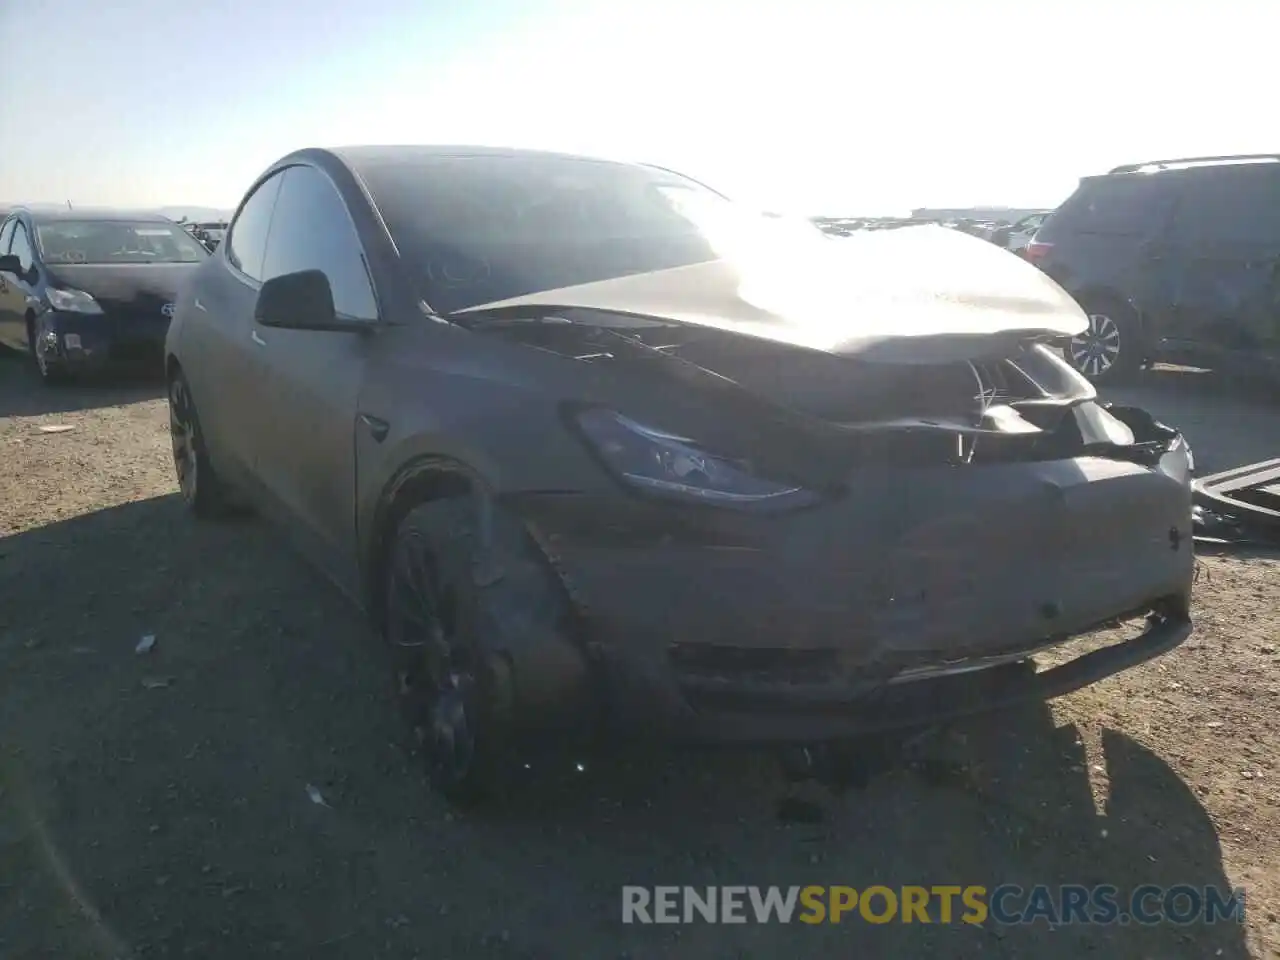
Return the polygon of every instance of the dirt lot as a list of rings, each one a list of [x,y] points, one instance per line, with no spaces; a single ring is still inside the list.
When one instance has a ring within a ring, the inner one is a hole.
[[[0,374],[0,957],[273,957],[720,958],[777,956],[1228,958],[1280,955],[1280,558],[1245,554],[1202,557],[1195,635],[1176,653],[1044,708],[990,718],[936,738],[924,761],[900,765],[861,791],[825,796],[826,822],[784,825],[774,814],[784,786],[771,757],[755,753],[619,757],[539,789],[500,817],[453,817],[431,796],[405,749],[379,645],[352,610],[256,522],[213,527],[188,521],[175,494],[160,390],[149,385],[45,392],[9,359]],[[620,924],[620,884],[996,884],[1000,882],[1246,886],[1247,925],[975,928],[958,924],[632,927]],[[1234,398],[1203,376],[1159,372],[1126,393],[1187,430],[1203,472],[1278,454],[1277,407]],[[145,634],[158,638],[150,654],[133,652]],[[311,802],[306,785],[317,787],[327,805]]]

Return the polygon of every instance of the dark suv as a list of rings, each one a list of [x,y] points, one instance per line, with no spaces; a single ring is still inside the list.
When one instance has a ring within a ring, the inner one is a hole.
[[[1247,375],[1280,376],[1280,154],[1178,159],[1120,166],[1103,175],[1084,178],[1075,193],[1049,217],[1024,254],[1073,295],[1090,317],[1089,330],[1066,345],[1067,360],[1095,382],[1116,380],[1154,361],[1190,363]]]

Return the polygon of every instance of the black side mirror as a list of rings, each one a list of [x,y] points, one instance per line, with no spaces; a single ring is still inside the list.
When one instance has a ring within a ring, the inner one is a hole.
[[[18,256],[11,254],[0,255],[0,272],[9,273],[19,276],[23,276],[25,272],[22,267]]]
[[[343,319],[336,315],[330,284],[326,275],[320,270],[304,270],[271,278],[263,283],[258,295],[253,317],[260,326],[290,329],[325,331],[344,331],[369,330],[375,325],[372,321]]]

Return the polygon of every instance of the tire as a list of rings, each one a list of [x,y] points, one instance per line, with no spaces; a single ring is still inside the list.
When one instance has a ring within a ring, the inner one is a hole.
[[[1107,299],[1082,304],[1089,319],[1089,328],[1083,335],[1070,339],[1063,352],[1069,364],[1097,385],[1123,382],[1133,378],[1146,361],[1146,345],[1137,313],[1131,306],[1118,300]]]
[[[28,349],[31,361],[42,384],[46,386],[58,386],[68,383],[71,378],[65,370],[56,364],[52,364],[41,354],[36,345],[36,335],[34,317],[28,315],[26,322]]]
[[[513,720],[512,674],[508,652],[524,644],[544,642],[552,646],[568,643],[569,605],[563,587],[517,519],[501,513],[493,518],[492,566],[501,573],[491,583],[479,566],[477,507],[472,497],[453,497],[424,503],[410,510],[398,524],[390,545],[385,577],[385,632],[395,663],[398,697],[423,759],[431,787],[457,808],[475,807],[500,798],[524,765],[523,758],[547,751],[554,739],[536,734],[539,719],[527,708],[517,727]]]
[[[229,492],[214,470],[210,461],[189,384],[182,372],[178,369],[169,380],[170,429],[175,469],[184,503],[193,514],[202,519],[219,519],[233,515],[236,511]]]

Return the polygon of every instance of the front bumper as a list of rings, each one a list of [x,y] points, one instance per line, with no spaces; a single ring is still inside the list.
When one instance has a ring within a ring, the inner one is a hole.
[[[169,323],[168,318],[144,318],[122,317],[106,314],[89,314],[49,311],[38,318],[36,329],[36,349],[41,352],[47,364],[71,372],[92,372],[110,369],[128,369],[145,371],[162,370],[165,340]]]
[[[586,657],[594,668],[606,719],[619,731],[698,741],[790,742],[842,738],[1058,696],[1169,650],[1191,633],[1188,605],[1194,572],[1189,474],[1185,445],[1177,445],[1153,467],[1096,458],[962,468],[866,471],[843,501],[783,517],[760,518],[707,510],[679,511],[623,495],[598,499],[561,495],[523,495],[512,500],[560,573],[584,623]],[[1155,612],[1142,635],[1039,674],[1027,669],[1030,655],[1125,616]]]

